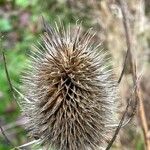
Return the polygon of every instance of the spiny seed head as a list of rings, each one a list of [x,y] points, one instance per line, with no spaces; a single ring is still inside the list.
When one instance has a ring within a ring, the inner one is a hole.
[[[23,92],[26,98],[21,102],[22,109],[27,119],[27,128],[31,137],[40,138],[44,146],[45,145],[56,150],[98,150],[105,146],[107,140],[111,137],[111,133],[113,129],[111,125],[117,123],[117,110],[118,92],[117,83],[112,72],[109,68],[105,58],[105,54],[99,51],[99,45],[95,45],[93,42],[93,35],[91,35],[89,29],[85,34],[81,34],[80,27],[82,25],[78,25],[75,33],[68,28],[66,31],[61,25],[59,29],[57,23],[55,28],[53,28],[44,23],[45,31],[41,42],[36,51],[31,54],[30,64],[23,77],[23,87],[22,85]]]

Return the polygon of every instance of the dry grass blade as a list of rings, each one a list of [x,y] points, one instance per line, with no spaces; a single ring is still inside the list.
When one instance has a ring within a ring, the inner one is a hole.
[[[34,140],[30,142],[29,142],[14,148],[11,150],[17,150],[24,149],[22,150],[28,149],[26,148],[34,144],[39,144],[39,140]]]

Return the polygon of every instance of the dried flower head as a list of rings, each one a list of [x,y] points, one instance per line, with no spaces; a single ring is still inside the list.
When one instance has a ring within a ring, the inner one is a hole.
[[[117,123],[117,110],[118,92],[117,83],[105,57],[104,53],[99,51],[99,45],[95,45],[92,39],[95,35],[91,35],[89,30],[84,34],[81,33],[79,24],[75,33],[68,28],[66,31],[63,26],[58,27],[57,23],[54,29],[44,22],[45,30],[41,43],[38,47],[35,52],[31,54],[30,64],[23,77],[23,92],[26,98],[26,99],[21,102],[22,109],[27,118],[27,128],[31,137],[36,137],[40,139],[44,145],[57,150],[98,150],[105,146],[106,142],[110,136],[113,129],[110,125]]]

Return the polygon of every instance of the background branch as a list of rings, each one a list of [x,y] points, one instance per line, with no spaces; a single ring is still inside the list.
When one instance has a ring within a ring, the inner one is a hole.
[[[14,147],[14,146],[5,133],[5,132],[0,124],[0,130],[4,138],[8,144],[9,145],[13,147]],[[2,53],[5,69],[7,76],[8,74],[6,62],[5,56],[3,50]],[[2,48],[2,42],[0,38],[0,48]],[[11,82],[10,81],[10,77],[9,80],[10,84]],[[7,79],[8,79],[8,78],[7,77]]]
[[[131,52],[132,46],[132,41],[131,43],[132,38],[131,33],[130,26],[128,18],[127,7],[126,2],[123,0],[118,0],[120,5],[121,10],[123,19],[123,25],[124,27],[126,40],[127,50],[124,62],[122,71],[118,81],[118,83],[120,83],[124,74],[125,68],[126,70],[127,61],[128,59],[132,72],[132,76],[134,84],[134,90],[133,95],[131,95],[126,107],[125,111],[123,115],[115,132],[106,149],[107,150],[109,150],[114,142],[122,126],[126,116],[127,116],[128,111],[129,107],[130,105],[131,107],[131,101],[134,100],[134,106],[132,108],[132,112],[130,116],[130,122],[131,120],[135,114],[138,103],[137,98],[136,100],[137,96],[136,97],[137,84],[136,67],[137,66],[133,65],[133,60]]]
[[[127,50],[125,58],[123,65],[123,68],[120,76],[118,82],[119,83],[121,82],[125,69],[127,64],[127,60],[129,61],[129,65],[130,65],[132,71],[133,66],[132,57],[131,51],[132,49],[132,42],[131,42],[132,40],[131,31],[128,17],[126,16],[128,16],[128,12],[127,5],[125,1],[126,0],[118,0],[120,5],[121,10],[123,19],[123,23],[124,27],[126,40]],[[127,59],[128,58],[130,59]],[[133,75],[133,72],[132,73]]]
[[[3,129],[0,124],[0,128],[1,132],[5,139],[7,143],[8,144],[13,147],[14,147],[14,146],[8,138]]]
[[[17,103],[16,99],[15,94],[11,81],[8,71],[7,66],[6,58],[4,52],[5,51],[2,51],[2,55],[4,64],[5,71],[7,79],[11,93]]]
[[[150,150],[150,138],[148,136],[148,126],[146,118],[144,105],[143,102],[142,90],[141,89],[139,84],[138,88],[137,93],[139,101],[139,105],[140,103],[139,108],[139,113],[140,121],[142,128],[144,136],[145,148],[148,150]]]

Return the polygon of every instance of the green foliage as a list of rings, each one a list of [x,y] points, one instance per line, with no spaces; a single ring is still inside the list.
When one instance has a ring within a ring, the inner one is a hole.
[[[17,0],[15,1],[17,5],[25,8],[26,7],[30,5],[30,1],[28,0]]]
[[[37,1],[38,0],[15,0],[15,4],[20,7],[24,8],[24,9],[30,6],[32,6],[36,5]]]
[[[144,137],[137,135],[136,139],[134,140],[136,140],[135,144],[136,150],[144,150],[144,139],[143,141]]]
[[[12,26],[9,20],[4,18],[0,18],[0,32],[4,32],[9,31],[12,29]]]

